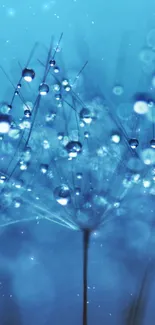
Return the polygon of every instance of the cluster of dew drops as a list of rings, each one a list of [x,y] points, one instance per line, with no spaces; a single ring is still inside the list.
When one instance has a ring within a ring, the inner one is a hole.
[[[112,216],[123,214],[131,193],[148,193],[155,196],[155,155],[154,112],[155,108],[153,93],[136,93],[130,101],[122,102],[120,101],[116,108],[112,100],[106,97],[104,93],[94,98],[85,96],[85,79],[83,75],[87,68],[87,61],[82,67],[78,73],[71,77],[69,71],[65,72],[63,65],[59,64],[59,49],[62,37],[62,33],[55,50],[50,46],[45,63],[43,58],[37,62],[39,68],[44,69],[41,78],[39,73],[31,67],[31,56],[22,72],[16,87],[10,80],[6,72],[2,69],[13,88],[13,94],[10,102],[2,101],[0,108],[0,139],[1,143],[0,172],[0,184],[1,226],[11,224],[25,220],[44,218],[72,229],[78,229],[82,227],[95,227],[105,221],[113,211]],[[120,85],[114,85],[113,95],[121,97]],[[147,136],[142,138],[142,127],[146,132]],[[150,76],[150,83],[154,84],[154,76]]]

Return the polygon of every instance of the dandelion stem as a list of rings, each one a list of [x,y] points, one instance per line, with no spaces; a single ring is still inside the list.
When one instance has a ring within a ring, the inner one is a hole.
[[[90,230],[88,229],[84,229],[83,232],[83,325],[87,325],[87,302],[88,288],[87,290],[88,284],[88,265],[88,252],[90,236]]]

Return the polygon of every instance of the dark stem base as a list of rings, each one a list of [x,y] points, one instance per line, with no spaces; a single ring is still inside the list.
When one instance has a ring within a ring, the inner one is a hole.
[[[83,325],[87,325],[88,324],[87,321],[87,304],[88,298],[87,300],[88,292],[88,288],[87,290],[88,284],[87,274],[88,272],[88,252],[90,236],[90,230],[86,229],[84,230],[83,231]]]

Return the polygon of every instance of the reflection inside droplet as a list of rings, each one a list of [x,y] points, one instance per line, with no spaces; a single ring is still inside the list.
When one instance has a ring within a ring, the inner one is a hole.
[[[57,187],[54,191],[54,196],[56,200],[60,205],[65,206],[70,202],[70,191],[68,186],[64,184],[60,185],[62,186]]]

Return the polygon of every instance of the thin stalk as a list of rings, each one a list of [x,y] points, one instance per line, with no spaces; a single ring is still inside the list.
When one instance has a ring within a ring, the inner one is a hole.
[[[87,321],[87,304],[88,298],[87,300],[88,294],[88,252],[89,246],[90,234],[90,230],[88,229],[84,229],[83,232],[83,325],[87,325],[88,324]]]

